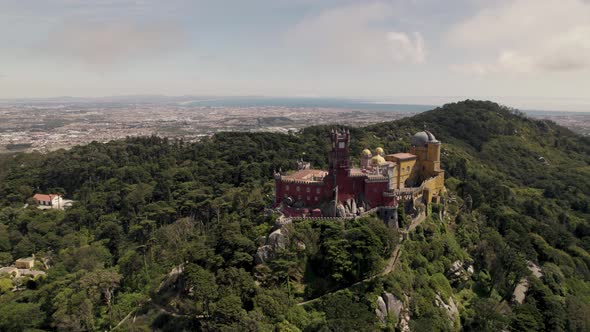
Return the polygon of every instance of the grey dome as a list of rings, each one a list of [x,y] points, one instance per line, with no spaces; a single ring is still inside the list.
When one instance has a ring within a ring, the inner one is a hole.
[[[437,142],[437,141],[433,134],[428,131],[423,131],[416,133],[411,139],[411,145],[416,146],[422,146],[428,143],[429,142]]]

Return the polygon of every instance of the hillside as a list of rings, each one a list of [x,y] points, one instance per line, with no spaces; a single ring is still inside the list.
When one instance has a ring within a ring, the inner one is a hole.
[[[45,330],[107,330],[119,324],[119,330],[292,331],[393,331],[400,318],[413,331],[452,330],[513,330],[584,331],[590,329],[590,140],[553,123],[528,119],[518,112],[491,102],[463,101],[408,118],[361,128],[352,128],[352,156],[358,156],[363,148],[381,146],[387,151],[408,151],[410,135],[426,127],[442,142],[442,168],[446,170],[446,206],[433,206],[433,213],[399,245],[398,234],[386,228],[378,218],[369,217],[345,223],[326,221],[301,221],[286,228],[288,242],[266,264],[254,264],[256,249],[274,228],[276,216],[264,210],[272,202],[274,169],[295,169],[297,159],[304,158],[319,168],[327,165],[330,126],[310,127],[295,135],[260,133],[223,133],[194,144],[155,137],[135,138],[103,144],[96,143],[46,154],[19,154],[0,160],[0,267],[34,253],[47,278],[11,280],[8,275],[0,276],[0,331]],[[23,206],[36,192],[61,193],[77,202],[65,211],[45,211]],[[376,313],[382,293],[393,296],[402,309],[380,318]],[[394,272],[370,279],[383,270],[397,245],[401,255]],[[528,281],[522,304],[515,303],[512,292],[524,280]],[[529,269],[534,264],[543,272],[537,277]],[[330,293],[301,307],[296,304]]]

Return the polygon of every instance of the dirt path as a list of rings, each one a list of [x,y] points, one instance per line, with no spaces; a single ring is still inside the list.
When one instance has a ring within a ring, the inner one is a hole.
[[[312,303],[318,300],[324,296],[349,288],[354,287],[358,285],[372,280],[380,276],[384,276],[389,274],[395,271],[400,255],[402,241],[394,249],[388,259],[384,268],[381,272],[357,282],[351,285],[337,289],[333,290],[313,299],[296,304],[300,306]],[[415,217],[410,225],[407,230],[401,232],[406,234],[412,231],[427,218],[424,212]]]

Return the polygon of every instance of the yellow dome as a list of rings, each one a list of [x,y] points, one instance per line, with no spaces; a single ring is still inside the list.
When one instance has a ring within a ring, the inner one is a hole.
[[[369,149],[365,149],[362,151],[362,155],[365,156],[371,156],[371,151]]]
[[[382,155],[384,152],[383,148],[379,147],[377,148],[375,149],[377,150],[375,150],[378,155]]]
[[[386,160],[381,156],[379,155],[375,155],[371,160],[372,165],[381,165],[386,163]]]

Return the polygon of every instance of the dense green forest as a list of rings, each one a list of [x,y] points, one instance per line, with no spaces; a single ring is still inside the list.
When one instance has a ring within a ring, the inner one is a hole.
[[[400,259],[394,272],[376,278],[399,241],[400,235],[374,216],[347,221],[297,221],[284,228],[289,241],[264,264],[255,264],[254,256],[275,226],[277,215],[268,209],[272,201],[274,169],[295,169],[297,159],[304,158],[317,167],[326,166],[331,126],[311,127],[291,135],[264,133],[222,133],[194,144],[150,136],[81,146],[65,151],[0,156],[0,266],[9,266],[18,258],[34,255],[47,276],[12,281],[9,275],[0,275],[0,331],[183,331],[391,331],[404,328],[392,313],[384,319],[375,314],[381,294],[391,294],[402,303],[411,331],[590,331],[590,141],[551,122],[531,120],[514,110],[489,102],[465,100],[408,118],[361,128],[352,128],[352,155],[357,156],[364,147],[383,146],[387,152],[408,151],[410,135],[426,127],[442,142],[442,168],[446,170],[447,195],[444,206],[433,206],[431,215],[401,242]],[[76,202],[67,210],[40,210],[29,204],[33,193],[61,193]],[[528,286],[524,301],[517,303],[512,299],[515,287],[526,278]],[[529,269],[531,262],[540,267],[542,276],[535,276]],[[452,302],[457,311],[444,309]]]

